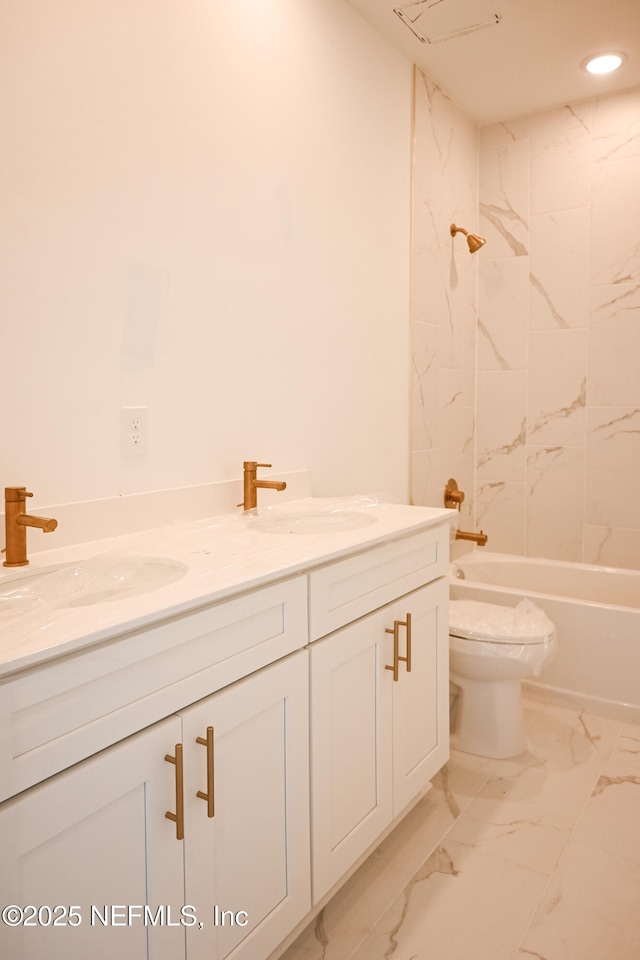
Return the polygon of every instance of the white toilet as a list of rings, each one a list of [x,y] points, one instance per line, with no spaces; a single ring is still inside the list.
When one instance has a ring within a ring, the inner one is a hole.
[[[501,759],[515,756],[526,749],[521,690],[521,679],[537,675],[556,649],[555,627],[544,612],[528,600],[523,600],[516,608],[469,600],[451,600],[450,605],[449,636],[450,640],[450,678],[460,689],[456,723],[451,739],[451,745],[461,751],[482,756]]]

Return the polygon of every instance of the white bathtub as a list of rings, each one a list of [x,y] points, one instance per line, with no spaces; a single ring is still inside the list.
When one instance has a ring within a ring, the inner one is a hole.
[[[603,710],[624,715],[640,716],[640,571],[636,571],[488,553],[476,550],[451,565],[451,599],[474,599],[506,605],[514,605],[527,596],[545,611],[557,627],[558,649],[553,660],[529,686]]]

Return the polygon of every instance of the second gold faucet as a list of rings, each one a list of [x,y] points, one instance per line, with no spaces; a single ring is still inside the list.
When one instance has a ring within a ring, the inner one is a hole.
[[[7,567],[24,566],[28,564],[27,550],[26,527],[38,528],[45,532],[50,532],[56,529],[57,523],[56,519],[37,516],[26,513],[26,498],[34,496],[24,486],[5,487],[5,521],[6,543],[5,548],[6,558],[2,564]]]
[[[244,471],[243,478],[243,485],[244,501],[238,506],[243,506],[245,511],[257,508],[257,488],[273,489],[281,491],[286,490],[286,483],[282,481],[257,480],[257,468],[261,467],[266,468],[271,468],[271,464],[260,463],[253,461],[245,461],[243,464]]]

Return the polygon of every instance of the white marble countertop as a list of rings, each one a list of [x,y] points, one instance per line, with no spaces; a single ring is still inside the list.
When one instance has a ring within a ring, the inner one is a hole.
[[[180,523],[151,531],[36,553],[28,567],[0,570],[0,679],[31,667],[153,623],[250,590],[382,543],[444,523],[456,524],[457,513],[448,509],[380,503],[373,498],[351,498],[324,500],[308,498],[255,513],[224,515],[194,522]],[[139,586],[149,571],[171,581],[140,592]],[[289,532],[304,526],[305,516],[322,517],[311,525],[312,532]],[[350,530],[345,511],[353,513],[359,525]],[[264,529],[264,520],[272,524],[277,533]]]

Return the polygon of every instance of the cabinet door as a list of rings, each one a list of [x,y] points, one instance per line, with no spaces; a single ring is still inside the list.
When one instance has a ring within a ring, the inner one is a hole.
[[[187,931],[187,955],[190,960],[221,960],[233,952],[234,960],[255,959],[270,954],[310,908],[308,754],[308,653],[303,650],[202,701],[182,713],[185,766],[185,860],[187,903],[195,904],[204,928]],[[213,762],[207,770],[208,738],[213,742]],[[213,812],[209,807],[209,793],[213,793]]]
[[[391,822],[421,793],[448,756],[448,582],[443,578],[376,611],[311,646],[311,747],[313,900],[316,904],[374,843]],[[394,672],[394,630],[398,637],[398,665]],[[410,644],[410,668],[406,661]]]
[[[410,643],[411,672],[407,671],[408,663],[399,661],[398,681],[393,683],[393,806],[395,817],[419,794],[449,758],[449,703],[448,581],[442,579],[408,595],[388,608],[389,618],[398,623],[400,656],[405,656]],[[406,625],[410,622],[410,636]]]
[[[180,740],[180,719],[171,718],[42,783],[0,806],[0,847],[2,854],[0,897],[1,905],[42,908],[35,916],[28,910],[25,915],[35,925],[12,927],[0,924],[0,956],[17,960],[68,960],[72,957],[90,957],[94,960],[171,960],[184,956],[185,934],[179,920],[184,894],[182,843],[176,841],[176,826],[164,814],[176,811],[175,768],[164,759]],[[144,923],[143,906],[152,907],[155,917],[165,918],[156,926]],[[140,906],[130,916],[125,908]]]
[[[389,655],[388,637],[379,614],[372,614],[312,645],[310,651],[311,686],[312,852],[313,902],[317,903],[379,836],[392,818],[392,782],[391,675],[385,668]]]

